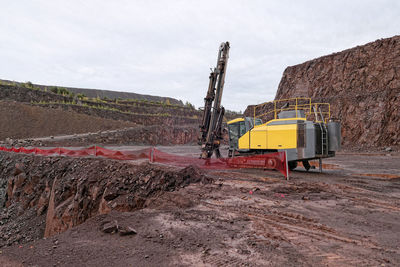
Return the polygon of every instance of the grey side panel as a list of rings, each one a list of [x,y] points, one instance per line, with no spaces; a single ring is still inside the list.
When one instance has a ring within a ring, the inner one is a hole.
[[[314,125],[312,122],[308,121],[306,123],[306,145],[304,153],[303,158],[311,158],[315,157],[316,152],[315,145],[316,147],[315,140],[315,132]]]
[[[341,126],[339,122],[330,122],[327,124],[328,134],[328,146],[329,144],[328,150],[331,151],[336,151],[340,150],[341,146]]]
[[[298,121],[299,126],[298,129],[302,128],[304,129],[304,133],[298,134],[298,138],[304,138],[303,140],[299,142],[299,139],[298,142],[298,148],[296,149],[287,149],[286,152],[287,150],[288,161],[296,160],[300,160],[310,158],[314,158],[316,154],[316,147],[315,128],[314,123],[310,121]],[[299,146],[299,143],[303,143],[302,144],[302,146]],[[286,151],[283,149],[281,150],[277,150],[280,151]]]
[[[287,153],[287,157],[288,161],[297,160],[298,160],[298,153],[297,149],[286,149]],[[285,149],[280,149],[277,151],[281,152],[286,150]]]
[[[298,149],[303,148],[305,148],[306,140],[306,124],[303,122],[298,122],[297,125],[297,147]]]
[[[315,124],[310,121],[306,121],[305,124],[305,134],[304,139],[305,137],[305,143],[304,148],[298,148],[298,156],[297,154],[298,159],[302,159],[313,158],[315,157],[315,129],[314,125]]]
[[[315,139],[315,132],[314,125],[311,121],[307,121],[303,124],[305,124],[305,128],[304,137],[305,141],[303,142],[305,143],[303,148],[299,147],[298,148],[298,156],[297,154],[298,159],[312,158],[315,157],[315,144],[316,146]]]

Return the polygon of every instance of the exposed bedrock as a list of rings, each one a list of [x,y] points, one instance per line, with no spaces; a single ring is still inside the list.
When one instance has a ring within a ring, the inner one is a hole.
[[[119,130],[106,131],[99,133],[92,133],[61,138],[47,138],[35,140],[28,139],[26,140],[19,140],[16,146],[86,146],[89,144],[113,145],[117,144],[124,145],[166,145],[189,144],[197,142],[198,130],[198,125],[176,126],[165,126],[155,125],[153,126],[139,126],[127,128]]]
[[[342,122],[343,146],[367,148],[372,147],[400,146],[400,35],[391,38],[383,39],[336,53],[318,58],[295,66],[287,67],[284,72],[275,99],[283,99],[295,97],[310,97],[317,101],[329,102],[331,106],[332,116]],[[250,105],[245,114],[249,114],[254,110]]]
[[[107,213],[112,210],[127,211],[137,210],[146,206],[154,199],[164,192],[173,191],[192,183],[211,183],[212,179],[205,177],[197,168],[189,167],[183,169],[169,168],[146,163],[138,165],[130,163],[104,159],[84,158],[76,159],[57,157],[44,157],[0,152],[0,226],[0,246],[17,242],[27,241],[44,236],[50,236],[64,231],[71,227],[82,223],[92,216]],[[33,228],[29,221],[37,221],[37,229]],[[23,236],[17,234],[23,232]]]

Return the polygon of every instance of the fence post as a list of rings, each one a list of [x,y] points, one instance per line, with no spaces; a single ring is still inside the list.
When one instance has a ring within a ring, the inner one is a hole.
[[[97,157],[97,145],[95,145],[95,157]]]
[[[150,162],[153,163],[154,161],[154,147],[152,147],[150,153]]]
[[[289,178],[289,170],[288,161],[287,154],[287,150],[285,150],[285,157],[286,171],[286,179],[288,182]]]

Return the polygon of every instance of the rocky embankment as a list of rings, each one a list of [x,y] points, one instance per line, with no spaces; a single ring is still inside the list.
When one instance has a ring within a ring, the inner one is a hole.
[[[69,87],[59,87],[67,90],[77,94],[81,93],[91,98],[107,98],[112,99],[116,98],[123,99],[134,99],[151,101],[164,102],[169,101],[171,104],[184,106],[182,101],[174,98],[168,97],[163,97],[151,95],[147,95],[128,92],[123,92],[106,90],[96,89],[79,88]],[[43,90],[49,91],[53,88],[59,86],[52,86],[35,84],[33,85]],[[24,83],[0,79],[0,83],[11,83],[20,86],[22,86]]]
[[[90,133],[59,136],[54,136],[42,138],[30,139],[7,139],[3,142],[0,142],[0,145],[11,147],[43,147],[84,146],[88,146],[88,144],[109,145],[164,145],[193,144],[197,142],[198,132],[198,125],[176,126],[167,126],[156,125],[152,126],[138,126],[115,130],[101,131]]]
[[[212,179],[206,177],[199,170],[192,167],[181,169],[164,167],[147,163],[138,164],[95,158],[80,158],[46,157],[0,152],[0,247],[13,244],[26,242],[65,231],[69,228],[82,223],[93,216],[110,212],[111,210],[126,211],[132,211],[145,207],[164,192],[177,190],[191,183],[211,183]]]
[[[122,112],[118,110],[111,110],[99,108],[94,108],[85,106],[64,104],[37,104],[37,106],[49,109],[50,114],[54,110],[60,110],[82,114],[88,115],[97,118],[111,119],[112,120],[126,122],[131,122],[140,125],[181,125],[197,123],[199,122],[199,112],[193,111],[185,112],[186,116],[181,116],[179,109],[171,109],[166,113],[129,113]],[[147,110],[144,108],[139,108],[141,112],[145,112]],[[151,108],[152,111],[158,110],[155,108]],[[158,107],[159,111],[163,108]]]
[[[60,110],[108,119],[130,122],[142,125],[180,125],[185,124],[198,123],[201,112],[193,108],[174,104],[168,104],[156,102],[150,102],[146,100],[132,100],[91,99],[87,98],[79,99],[71,95],[63,95],[54,93],[50,91],[43,91],[17,85],[0,84],[0,100],[9,102],[13,101],[33,106],[39,106],[45,108],[49,111],[49,117],[56,110]]]
[[[125,121],[119,121],[91,116],[74,112],[65,111],[61,109],[50,109],[30,105],[23,103],[7,101],[0,101],[0,140],[29,138],[48,136],[74,134],[93,132],[125,128],[131,127],[137,124]]]
[[[391,38],[383,39],[336,53],[308,61],[304,63],[286,68],[284,72],[275,99],[283,99],[295,97],[310,97],[317,101],[329,102],[331,106],[332,116],[341,121],[343,145],[349,147],[366,148],[395,146],[400,146],[400,35]],[[253,110],[250,106],[245,113],[250,114]]]
[[[152,145],[185,144],[196,141],[198,128],[201,112],[190,105],[185,106],[181,105],[133,99],[107,99],[78,97],[70,92],[54,92],[49,87],[47,91],[41,88],[32,85],[14,84],[0,84],[0,113],[4,116],[0,116],[0,140],[30,139],[39,137],[82,134],[87,133],[87,137],[83,138],[89,143],[82,143],[82,138],[75,138],[68,143],[81,145],[100,144],[148,144]],[[95,134],[97,133],[117,129],[124,129],[115,134]],[[22,145],[7,141],[7,145]],[[133,129],[137,124],[138,128]],[[124,133],[128,135],[122,137]]]

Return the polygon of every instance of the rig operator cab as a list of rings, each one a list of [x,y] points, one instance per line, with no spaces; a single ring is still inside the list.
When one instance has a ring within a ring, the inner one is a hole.
[[[261,154],[280,151],[286,151],[290,170],[296,168],[298,162],[301,162],[307,171],[311,168],[309,161],[318,159],[319,163],[320,171],[322,171],[322,158],[326,158],[335,156],[335,152],[339,150],[341,141],[340,123],[331,120],[330,115],[330,105],[327,103],[312,103],[311,98],[293,98],[264,103],[254,107],[254,117],[237,118],[228,122],[229,138],[229,151],[228,155],[231,157],[256,154]],[[257,115],[256,109],[263,110],[269,107],[269,111]],[[261,118],[268,118],[272,118],[265,123],[262,122]]]

